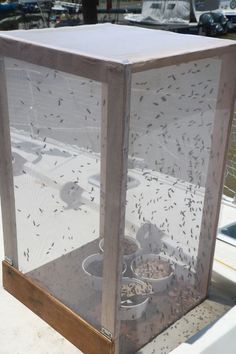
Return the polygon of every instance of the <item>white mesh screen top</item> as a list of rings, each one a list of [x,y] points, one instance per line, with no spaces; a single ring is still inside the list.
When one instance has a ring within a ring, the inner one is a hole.
[[[108,24],[93,25],[51,29],[33,30],[29,31],[23,30],[4,32],[0,32],[3,50],[5,45],[4,40],[16,40],[18,46],[33,50],[34,45],[44,48],[53,48],[61,54],[65,56],[65,61],[67,61],[66,53],[70,53],[75,55],[80,55],[103,61],[108,61],[103,63],[105,66],[109,66],[109,61],[121,63],[121,64],[136,63],[153,59],[158,59],[213,49],[226,47],[235,43],[233,41],[210,38],[200,36],[179,34],[171,32],[141,28],[129,26],[123,26]],[[76,73],[76,63],[68,62],[68,66],[73,66]]]

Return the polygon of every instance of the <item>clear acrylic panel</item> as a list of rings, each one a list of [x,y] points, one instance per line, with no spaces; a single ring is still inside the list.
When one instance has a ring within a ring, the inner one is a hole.
[[[5,58],[6,79],[10,122],[16,213],[19,269],[45,288],[56,297],[95,326],[100,328],[101,314],[100,310],[102,278],[102,263],[103,257],[98,250],[100,199],[100,137],[101,115],[101,83],[10,58]]]
[[[124,253],[128,263],[127,278],[122,280],[122,289],[120,315],[121,321],[120,344],[120,353],[130,353],[140,348],[199,302],[204,295],[200,291],[197,271],[199,244],[209,161],[211,157],[211,147],[221,68],[221,59],[211,58],[137,73],[132,75],[131,112],[129,143],[128,179],[133,188],[127,188],[126,219]]]

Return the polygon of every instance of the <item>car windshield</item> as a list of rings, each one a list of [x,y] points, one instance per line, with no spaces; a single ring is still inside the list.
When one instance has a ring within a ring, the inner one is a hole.
[[[236,222],[232,224],[231,224],[220,229],[220,233],[224,235],[226,235],[236,240]]]

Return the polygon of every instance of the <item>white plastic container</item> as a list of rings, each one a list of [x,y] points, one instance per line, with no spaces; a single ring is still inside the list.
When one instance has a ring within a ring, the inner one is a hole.
[[[141,318],[147,307],[149,299],[149,295],[147,294],[148,295],[143,295],[143,301],[139,303],[132,305],[122,305],[121,303],[121,320],[136,320],[140,318]],[[122,280],[122,284],[136,283],[145,286],[145,283],[139,279],[124,277]]]
[[[164,257],[160,255],[156,254],[146,254],[135,257],[131,263],[131,269],[133,273],[135,276],[143,281],[147,282],[151,284],[154,292],[161,292],[166,290],[170,285],[174,275],[174,269],[172,263],[170,262]],[[161,278],[157,278],[157,279],[153,278],[143,277],[138,274],[136,270],[137,266],[148,261],[152,261],[155,260],[159,260],[164,261],[169,263],[171,269],[171,273],[167,276]]]
[[[124,238],[127,241],[134,244],[136,247],[136,251],[135,251],[131,253],[126,254],[127,249],[126,248],[124,245],[124,255],[123,257],[127,260],[131,259],[138,254],[141,249],[140,243],[133,237],[132,237],[125,235]],[[104,239],[102,238],[99,243],[99,247],[102,252],[104,252]]]
[[[83,260],[82,264],[82,268],[85,273],[87,276],[88,284],[89,282],[90,286],[96,290],[102,291],[102,274],[96,274],[96,272],[94,272],[92,273],[88,271],[88,268],[92,263],[97,262],[101,262],[102,265],[103,259],[103,254],[92,254]],[[123,270],[122,274],[124,274],[126,272],[127,268],[127,266],[125,262],[123,262]]]

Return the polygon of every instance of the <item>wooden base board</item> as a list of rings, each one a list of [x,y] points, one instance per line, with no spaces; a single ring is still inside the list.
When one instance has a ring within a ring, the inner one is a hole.
[[[108,339],[62,303],[32,281],[5,261],[2,262],[3,276],[3,287],[11,294],[20,301],[41,318],[82,351],[87,354],[115,354],[114,343]]]

